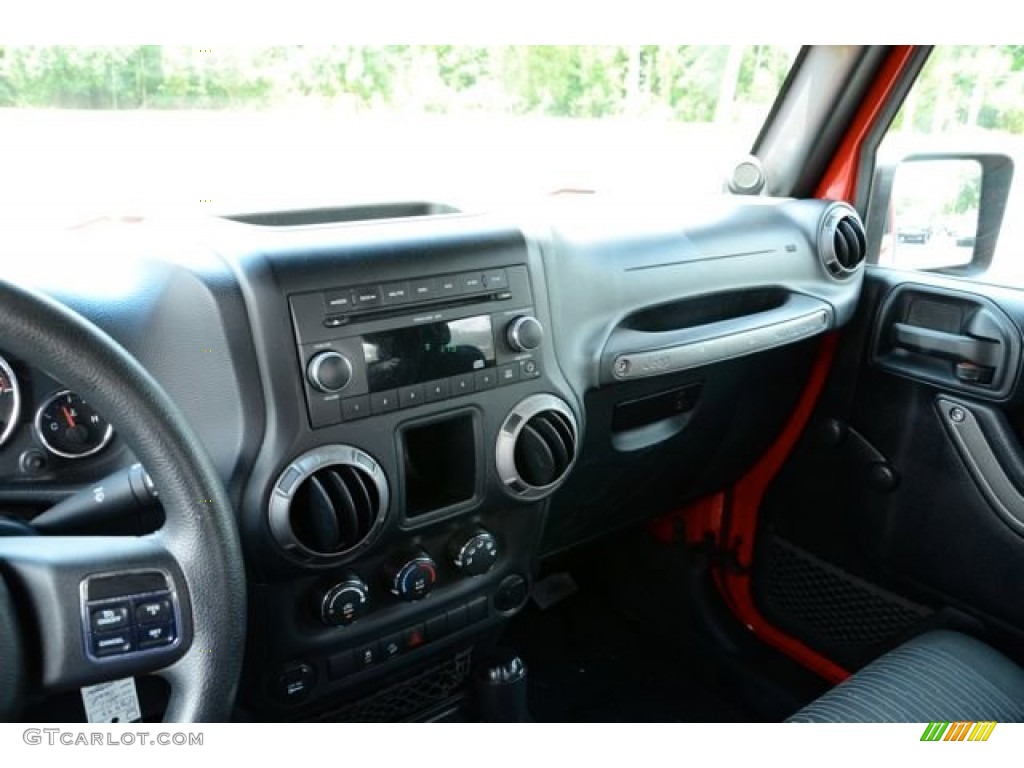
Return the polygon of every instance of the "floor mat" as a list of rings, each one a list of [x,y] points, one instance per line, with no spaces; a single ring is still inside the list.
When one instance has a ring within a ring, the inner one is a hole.
[[[546,722],[744,722],[759,719],[730,690],[730,686],[703,657],[675,638],[651,630],[616,608],[614,599],[602,589],[591,584],[544,612],[532,604],[512,625],[504,640],[524,658],[530,674],[530,713],[535,720]]]

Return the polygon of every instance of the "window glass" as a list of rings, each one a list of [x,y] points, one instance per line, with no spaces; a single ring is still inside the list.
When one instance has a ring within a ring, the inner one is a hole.
[[[4,169],[0,222],[78,226],[93,221],[202,210],[234,213],[389,200],[425,200],[472,209],[559,192],[643,189],[673,195],[720,190],[727,167],[750,147],[799,49],[795,46],[688,46],[297,46],[214,48],[147,46],[93,47],[0,47],[0,164]]]

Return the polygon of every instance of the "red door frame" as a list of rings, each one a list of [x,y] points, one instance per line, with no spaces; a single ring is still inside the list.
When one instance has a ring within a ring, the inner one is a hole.
[[[715,582],[726,603],[740,621],[762,641],[781,651],[830,682],[837,683],[848,677],[849,672],[801,642],[770,624],[757,609],[752,595],[750,572],[759,511],[765,493],[788,458],[813,411],[830,371],[838,341],[838,333],[831,333],[822,339],[807,383],[795,410],[768,451],[735,485],[729,494],[719,493],[701,500],[682,511],[658,522],[656,532],[670,534],[673,519],[683,518],[688,541],[696,543],[711,537],[736,556],[736,568],[715,567]],[[865,143],[900,83],[913,57],[915,46],[894,46],[865,97],[816,191],[816,197],[853,202],[858,182],[857,176]],[[724,514],[728,502],[729,515]]]

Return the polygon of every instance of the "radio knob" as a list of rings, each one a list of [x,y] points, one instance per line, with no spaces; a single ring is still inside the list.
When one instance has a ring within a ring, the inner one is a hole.
[[[517,316],[510,322],[506,331],[506,338],[511,348],[518,352],[527,352],[535,350],[541,343],[544,333],[543,327],[537,319],[529,315]]]
[[[353,574],[349,574],[340,582],[323,591],[319,595],[319,611],[322,622],[330,626],[346,626],[352,623],[364,613],[368,603],[369,595],[369,588],[359,577]]]
[[[325,351],[317,354],[311,358],[307,366],[307,376],[310,383],[321,392],[330,393],[338,392],[345,388],[351,381],[353,373],[353,368],[347,357],[337,351]]]

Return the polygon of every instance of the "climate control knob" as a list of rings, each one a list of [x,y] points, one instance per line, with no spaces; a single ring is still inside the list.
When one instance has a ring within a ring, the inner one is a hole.
[[[456,568],[468,576],[476,576],[485,574],[491,569],[497,560],[499,555],[497,539],[492,533],[481,527],[477,527],[452,539],[449,545],[449,553]]]
[[[318,606],[321,621],[325,624],[331,626],[346,626],[352,623],[362,615],[368,607],[369,595],[369,588],[356,574],[349,574],[341,581],[321,591],[319,595]]]
[[[510,347],[517,352],[529,352],[535,350],[542,342],[544,333],[543,326],[535,317],[528,315],[523,315],[515,318],[509,323],[506,329],[506,338]]]
[[[310,383],[318,390],[325,393],[333,393],[340,392],[350,383],[353,373],[351,362],[341,353],[334,351],[325,351],[317,354],[310,359],[307,366],[307,376]]]
[[[392,594],[404,600],[413,601],[423,598],[431,591],[437,579],[437,566],[433,559],[421,548],[392,559],[385,569],[386,583]]]

